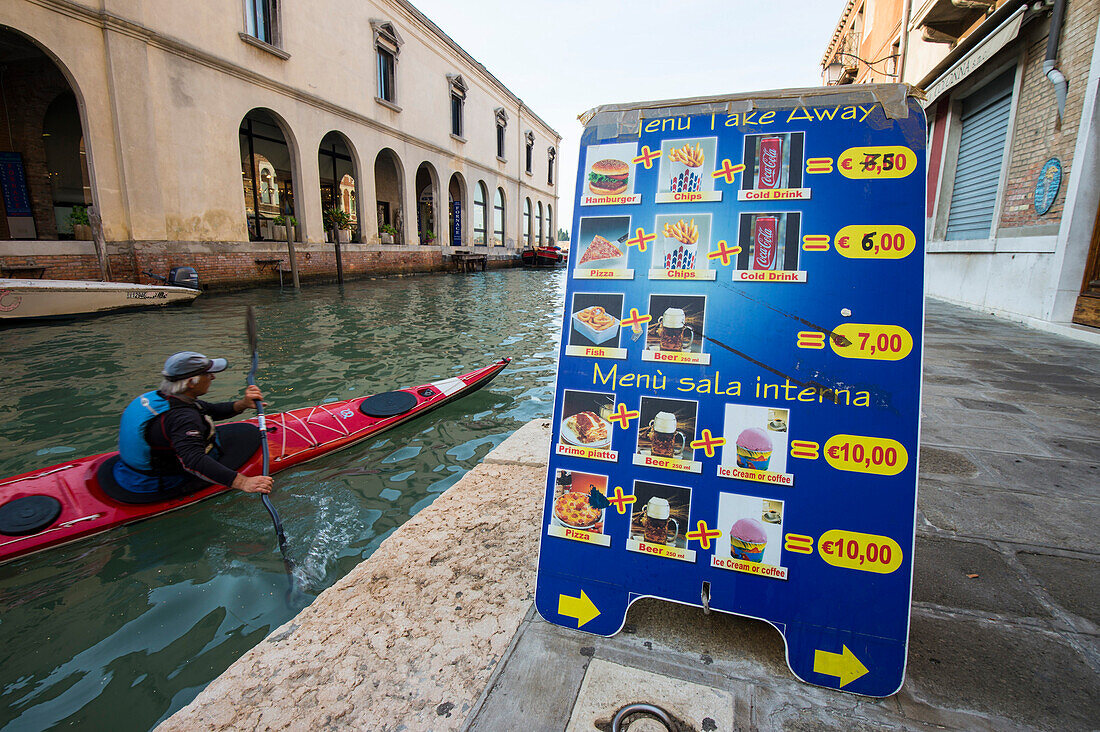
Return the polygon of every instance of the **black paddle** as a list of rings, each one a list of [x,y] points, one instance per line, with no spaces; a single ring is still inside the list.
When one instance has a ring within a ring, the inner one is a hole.
[[[263,504],[271,516],[277,536],[280,549],[290,584],[290,591],[288,598],[295,593],[293,563],[288,554],[286,540],[280,517],[271,502],[268,494],[260,494]],[[250,304],[247,308],[247,331],[251,353],[251,367],[248,374],[247,381],[248,385],[255,385],[255,378],[258,367],[258,331],[253,308]],[[262,401],[256,401],[255,405],[258,416],[258,424],[261,434],[262,460],[262,474],[266,477],[269,473],[270,455],[265,418]]]

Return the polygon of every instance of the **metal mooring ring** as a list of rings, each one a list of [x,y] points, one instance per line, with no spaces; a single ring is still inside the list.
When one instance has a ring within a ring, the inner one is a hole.
[[[621,732],[621,724],[623,719],[630,714],[639,713],[655,718],[663,724],[669,732],[674,732],[672,720],[668,712],[657,706],[651,704],[641,703],[634,703],[626,706],[620,709],[615,715],[612,721],[611,728],[611,732]]]

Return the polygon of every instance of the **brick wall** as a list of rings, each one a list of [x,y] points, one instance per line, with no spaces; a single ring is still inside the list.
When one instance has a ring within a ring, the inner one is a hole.
[[[1066,108],[1060,127],[1056,128],[1057,107],[1054,86],[1042,73],[1047,41],[1047,26],[1041,24],[1029,39],[1021,91],[1017,106],[1009,167],[999,225],[1000,229],[1058,223],[1061,219],[1071,168],[1100,11],[1100,2],[1068,2],[1057,57],[1058,67],[1068,81]],[[1057,198],[1047,214],[1038,216],[1034,207],[1034,191],[1038,174],[1045,162],[1055,156],[1062,164],[1062,181]]]

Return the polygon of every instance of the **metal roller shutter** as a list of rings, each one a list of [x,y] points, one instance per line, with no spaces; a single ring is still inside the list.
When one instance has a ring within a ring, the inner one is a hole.
[[[962,105],[960,141],[946,234],[946,240],[984,239],[989,237],[994,213],[1011,106],[1015,68],[1006,72],[963,101]]]

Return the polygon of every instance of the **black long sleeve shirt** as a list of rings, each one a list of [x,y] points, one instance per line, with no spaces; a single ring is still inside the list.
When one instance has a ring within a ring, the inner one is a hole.
[[[214,421],[227,419],[238,414],[233,402],[212,403],[199,400],[190,402],[166,394],[171,409],[149,422],[146,427],[146,439],[152,448],[154,469],[158,472],[173,473],[187,472],[211,483],[230,486],[237,475],[235,471],[223,465],[207,453],[214,445]]]

